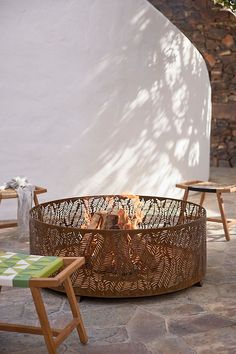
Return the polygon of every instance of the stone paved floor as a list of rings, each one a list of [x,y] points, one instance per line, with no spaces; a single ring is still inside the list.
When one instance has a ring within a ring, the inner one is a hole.
[[[226,243],[221,225],[217,224],[208,224],[208,252],[207,273],[203,287],[193,287],[186,290],[167,295],[145,298],[116,300],[84,298],[80,305],[82,313],[89,337],[89,343],[85,346],[80,344],[75,332],[60,346],[59,353],[110,354],[176,354],[209,353],[232,354],[236,352],[236,228],[231,230],[231,241]],[[0,297],[0,315],[1,321],[16,320],[30,324],[36,324],[34,309],[29,291],[9,288],[3,288]],[[38,336],[0,332],[0,353],[15,354],[35,354],[46,353],[43,339]],[[69,315],[68,306],[64,296],[51,291],[44,290],[44,294],[51,322],[59,326],[64,324]],[[18,241],[16,232],[13,228],[0,231],[0,248],[7,250],[28,250],[28,245],[26,241]],[[226,183],[236,183],[236,169],[216,168],[211,170],[211,178],[216,181]],[[225,205],[228,216],[236,216],[236,195],[230,194],[225,199]],[[213,194],[206,200],[206,207],[213,212],[217,212],[217,205]],[[193,195],[192,200],[197,201],[199,196]]]

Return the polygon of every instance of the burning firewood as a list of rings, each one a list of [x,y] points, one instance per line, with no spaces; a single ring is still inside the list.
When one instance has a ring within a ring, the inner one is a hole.
[[[132,216],[127,215],[127,211],[121,208],[117,212],[113,209],[109,212],[104,211],[100,212],[95,212],[90,219],[86,226],[87,229],[108,229],[106,230],[115,229],[121,229],[125,230],[136,229],[138,228],[138,224],[142,222],[143,216],[142,207],[139,197],[134,195],[127,195],[127,198],[130,198],[132,201],[134,211]]]
[[[129,219],[126,212],[122,209],[120,209],[117,214],[118,216],[118,224],[120,228],[120,229],[124,229],[124,226],[128,223]]]
[[[89,229],[119,229],[118,220],[118,216],[117,214],[113,214],[102,212],[100,213],[94,213],[94,215],[92,217],[90,222],[87,227]]]
[[[92,217],[90,222],[87,227],[89,229],[99,229],[102,221],[102,218],[100,213],[94,213],[94,215]]]
[[[119,229],[118,220],[118,215],[114,214],[104,214],[102,215],[103,221],[101,227],[101,229]]]

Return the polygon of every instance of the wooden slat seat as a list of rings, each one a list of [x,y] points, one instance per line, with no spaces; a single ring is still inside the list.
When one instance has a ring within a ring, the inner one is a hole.
[[[16,190],[8,188],[9,189],[1,190],[0,193],[0,199],[7,199],[18,198],[18,195]],[[36,195],[40,194],[48,192],[47,191],[47,189],[39,186],[35,186],[35,191],[34,191]]]

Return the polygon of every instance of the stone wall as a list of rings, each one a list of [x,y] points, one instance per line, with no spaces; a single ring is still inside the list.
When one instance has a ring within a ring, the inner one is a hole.
[[[202,54],[206,61],[212,86],[212,102],[213,106],[212,119],[211,144],[211,162],[213,165],[230,166],[236,166],[236,17],[229,12],[223,11],[221,7],[214,5],[213,0],[199,0],[195,1],[189,0],[180,0],[176,1],[170,0],[150,0],[151,3],[177,26],[192,42]]]

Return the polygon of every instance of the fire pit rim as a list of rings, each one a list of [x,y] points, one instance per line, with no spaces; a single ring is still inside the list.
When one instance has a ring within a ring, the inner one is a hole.
[[[60,199],[52,200],[39,204],[30,209],[30,218],[34,219],[37,223],[49,226],[50,227],[57,228],[61,230],[64,229],[67,231],[72,231],[79,230],[83,233],[98,233],[99,230],[95,229],[82,228],[78,227],[63,226],[50,223],[33,218],[32,214],[34,210],[40,208],[41,206],[45,206],[49,204],[61,202],[75,201],[79,199],[95,198],[108,197],[121,197],[125,199],[127,196],[120,194],[107,194],[103,195],[92,195],[73,197],[69,197]],[[108,234],[119,234],[122,230],[122,232],[127,231],[127,233],[138,233],[143,231],[148,232],[155,232],[155,230],[161,231],[162,230],[180,229],[189,224],[193,225],[194,224],[200,223],[203,219],[206,220],[206,209],[198,204],[191,201],[187,201],[185,205],[194,205],[198,207],[200,212],[203,212],[203,215],[198,217],[196,220],[192,220],[188,223],[184,223],[177,225],[164,227],[146,228],[126,229],[128,230],[116,229],[99,229],[104,232]],[[139,195],[138,194],[133,196],[148,198],[156,198],[159,200],[171,200],[180,202],[184,202],[180,199],[173,198],[167,197],[149,196]]]

